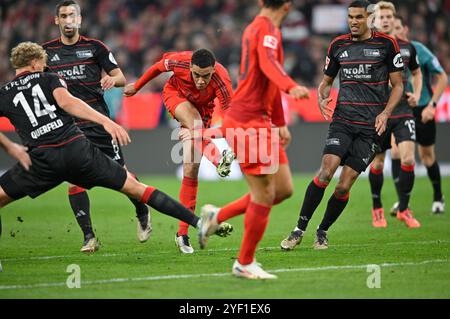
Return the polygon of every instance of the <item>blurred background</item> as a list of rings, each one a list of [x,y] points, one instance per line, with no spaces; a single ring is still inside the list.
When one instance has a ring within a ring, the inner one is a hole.
[[[235,87],[237,81],[240,58],[241,34],[247,24],[252,21],[258,11],[257,0],[101,0],[97,1],[79,0],[83,18],[81,34],[101,40],[110,48],[129,82],[133,82],[167,51],[193,50],[203,47],[209,48],[215,53],[217,60],[227,67]],[[321,78],[326,51],[331,40],[337,35],[348,32],[346,21],[348,0],[294,0],[294,7],[282,26],[285,51],[285,67],[289,74],[301,84],[312,88],[312,100],[295,103],[284,97],[284,106],[289,124],[293,127],[310,122],[324,122],[318,110],[315,92]],[[10,80],[13,76],[8,57],[11,48],[20,42],[30,40],[40,43],[59,37],[59,28],[54,24],[55,6],[58,1],[28,0],[0,0],[0,84]],[[446,72],[450,74],[450,45],[449,36],[450,0],[403,0],[393,1],[399,14],[405,18],[410,27],[410,38],[424,43],[438,58]],[[115,120],[129,129],[154,129],[173,125],[165,110],[160,94],[162,87],[170,74],[164,74],[148,84],[137,96],[130,99],[123,99],[121,88],[106,92],[105,97]],[[436,118],[437,122],[450,122],[450,93],[448,89],[439,103]],[[0,123],[0,130],[12,130],[3,119]],[[214,119],[220,122],[220,113]]]

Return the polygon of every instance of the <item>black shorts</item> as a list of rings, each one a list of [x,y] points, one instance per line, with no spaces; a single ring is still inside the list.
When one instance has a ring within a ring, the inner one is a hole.
[[[119,190],[124,186],[127,176],[126,170],[120,165],[104,154],[82,135],[61,146],[53,147],[34,148],[29,152],[32,162],[31,168],[28,172],[18,163],[0,177],[0,185],[9,197],[17,200],[28,195],[32,198],[36,197],[55,187],[65,181],[87,189],[98,186]]]
[[[381,153],[386,151],[386,150],[391,148],[391,135],[393,134],[397,145],[405,141],[416,141],[416,134],[415,119],[411,117],[403,118],[392,118],[388,119],[386,130],[380,138]]]
[[[341,165],[345,165],[350,167],[359,173],[365,171],[368,166],[372,161],[376,153],[379,149],[379,138],[374,129],[370,129],[352,125],[337,121],[335,121],[330,124],[323,154],[332,154],[341,157]]]
[[[436,140],[436,124],[434,120],[430,121],[426,123],[422,123],[422,114],[424,107],[414,107],[413,111],[416,121],[416,128],[417,136],[416,140],[419,145],[424,146],[430,146],[435,144]]]
[[[80,128],[93,145],[100,149],[102,152],[118,163],[123,167],[125,163],[122,151],[120,145],[116,144],[112,139],[111,135],[107,132],[106,132],[102,126],[96,125],[98,126],[92,126],[84,128],[80,126]]]

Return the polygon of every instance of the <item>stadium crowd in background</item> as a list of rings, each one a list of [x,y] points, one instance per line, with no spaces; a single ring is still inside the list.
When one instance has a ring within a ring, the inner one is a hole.
[[[134,80],[161,57],[164,52],[173,51],[193,50],[204,47],[212,50],[219,61],[227,67],[235,87],[239,68],[241,32],[258,11],[257,0],[175,0],[171,1],[155,0],[103,0],[95,1],[79,0],[80,5],[84,8],[83,14],[82,33],[90,37],[102,39],[115,54],[117,60],[129,82]],[[345,9],[350,0],[296,0],[292,11],[284,23],[283,34],[285,45],[285,68],[294,79],[304,86],[317,87],[322,76],[323,58],[330,40],[339,33],[320,33],[317,25],[322,23],[315,10],[319,5],[340,4]],[[11,49],[20,42],[30,40],[42,43],[60,35],[54,25],[54,8],[55,2],[39,0],[2,0],[0,4],[0,56],[7,57]],[[425,43],[435,54],[448,74],[450,72],[450,34],[447,22],[450,15],[450,0],[407,0],[405,1],[393,1],[398,9],[398,13],[408,21],[411,29],[410,38]],[[0,59],[0,83],[8,82],[11,72],[8,59]],[[161,77],[144,88],[150,91],[160,91],[168,78]]]

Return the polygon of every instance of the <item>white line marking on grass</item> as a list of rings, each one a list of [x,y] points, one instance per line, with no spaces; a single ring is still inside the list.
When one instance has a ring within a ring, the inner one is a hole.
[[[376,245],[404,245],[413,244],[418,245],[441,244],[446,244],[450,243],[450,241],[444,240],[434,240],[432,241],[417,241],[397,242],[393,242],[381,244],[377,242],[361,244],[338,244],[330,246],[330,248],[349,247],[364,247]],[[160,254],[173,254],[175,250],[170,249],[163,251],[149,251],[149,253],[109,253],[101,254],[97,253],[88,256],[103,257],[120,257],[127,256],[131,257],[146,256],[150,256]],[[0,260],[13,262],[15,261],[36,260],[66,259],[67,258],[79,258],[86,255],[80,253],[80,254],[69,255],[41,256],[20,257],[14,258],[3,258]],[[239,246],[234,248],[210,249],[206,250],[206,252],[216,252],[239,251]],[[278,250],[281,248],[278,246],[276,247],[263,247],[257,249],[259,250]]]
[[[90,285],[121,283],[127,282],[150,281],[171,280],[216,277],[220,277],[231,276],[231,273],[227,272],[227,273],[194,274],[171,275],[151,276],[147,277],[125,278],[116,278],[100,280],[86,281],[81,282],[81,286]],[[331,270],[363,269],[366,269],[368,265],[338,265],[318,267],[292,268],[267,270],[272,273],[295,272],[324,271]],[[66,286],[66,282],[55,282],[51,283],[43,283],[24,285],[0,285],[0,290],[34,289],[39,288],[62,287]],[[433,260],[426,260],[419,262],[417,262],[384,263],[379,266],[383,267],[415,266],[434,263],[446,263],[450,262],[450,259],[437,259]]]

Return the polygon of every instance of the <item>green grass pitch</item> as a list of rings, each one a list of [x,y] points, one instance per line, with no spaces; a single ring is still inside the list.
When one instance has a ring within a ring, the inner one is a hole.
[[[294,227],[306,187],[312,176],[295,176],[295,193],[293,197],[272,210],[269,225],[257,253],[257,259],[266,270],[273,271],[280,277],[274,281],[248,281],[232,277],[230,271],[239,248],[243,230],[243,218],[239,217],[229,221],[236,227],[231,237],[226,238],[212,237],[206,250],[200,250],[197,241],[197,232],[191,228],[190,233],[195,251],[194,255],[181,255],[175,247],[174,238],[178,222],[157,212],[153,212],[153,232],[149,242],[141,244],[137,241],[134,209],[125,196],[98,187],[90,192],[92,219],[102,247],[96,254],[87,255],[79,252],[82,237],[68,203],[65,184],[35,200],[25,199],[2,209],[3,233],[0,243],[0,259],[4,268],[0,275],[0,298],[289,298],[450,298],[450,212],[434,217],[430,212],[432,196],[431,183],[425,178],[417,178],[412,197],[411,206],[422,225],[421,229],[410,229],[387,214],[388,229],[374,229],[371,225],[371,203],[368,180],[363,178],[357,181],[352,191],[349,204],[337,223],[329,230],[329,250],[317,251],[312,249],[314,231],[321,219],[335,181],[328,188],[323,201],[313,217],[302,244],[295,251],[286,252],[279,249],[280,242]],[[200,182],[197,210],[206,202],[221,206],[245,193],[248,189],[244,181],[232,182]],[[178,198],[179,181],[171,177],[147,178],[142,180]],[[81,289],[70,289],[65,285],[68,277],[67,267],[73,263],[80,267]],[[383,194],[385,209],[389,209],[395,199],[392,179],[386,178]],[[368,288],[367,282],[374,273],[367,270],[369,264],[380,265],[380,288]],[[450,178],[444,178],[443,183],[444,196],[450,200]]]

